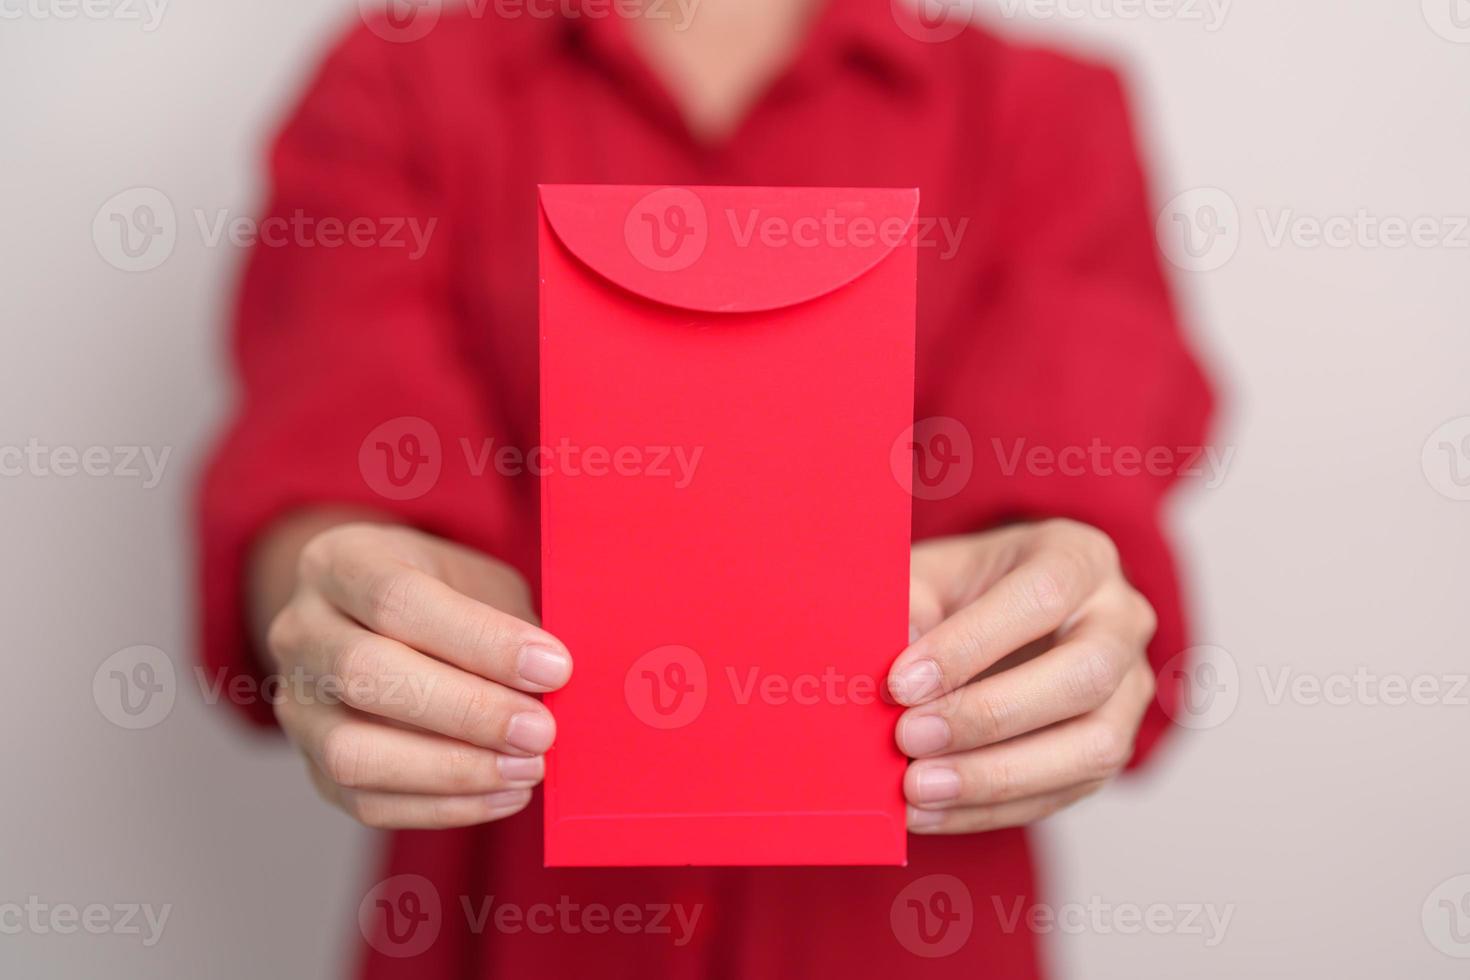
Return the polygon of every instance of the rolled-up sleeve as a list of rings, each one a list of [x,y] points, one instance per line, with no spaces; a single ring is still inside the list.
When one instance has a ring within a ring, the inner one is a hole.
[[[359,30],[334,49],[271,148],[269,201],[260,218],[234,315],[232,357],[239,383],[233,415],[207,463],[199,500],[202,661],[212,680],[251,689],[265,678],[249,639],[244,609],[245,572],[252,544],[264,528],[292,511],[323,506],[367,508],[491,551],[505,534],[507,487],[453,462],[457,445],[481,445],[489,434],[486,394],[468,370],[459,345],[448,284],[448,241],[452,233],[422,141],[417,140],[411,90],[385,42]],[[239,703],[249,720],[271,724],[270,705],[256,696]]]

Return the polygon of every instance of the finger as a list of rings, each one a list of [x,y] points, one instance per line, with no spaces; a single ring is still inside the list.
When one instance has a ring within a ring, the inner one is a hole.
[[[1036,657],[1011,668],[994,672],[902,715],[896,730],[899,747],[911,758],[922,758],[990,745],[1097,710],[1113,696],[1129,671],[1144,661],[1144,649],[1152,629],[1152,615],[1131,595],[1091,604],[1058,644]]]
[[[1058,792],[990,806],[962,807],[945,810],[930,810],[908,807],[908,827],[911,832],[922,834],[962,834],[986,832],[1010,827],[1025,826],[1042,820],[1098,791],[1106,784],[1102,780],[1083,784]]]
[[[323,602],[296,602],[284,637],[276,635],[272,642],[298,645],[297,660],[311,675],[330,679],[330,692],[349,706],[363,712],[493,750],[518,755],[543,755],[555,739],[555,723],[549,711],[536,699],[427,656],[395,640],[368,631]]]
[[[1146,665],[1132,671],[1113,698],[1096,711],[1055,726],[994,745],[911,763],[903,784],[908,802],[923,809],[992,805],[1060,791],[1082,783],[1110,779],[1120,771],[1131,756],[1138,724],[1152,694],[1152,676]]]
[[[487,794],[505,789],[529,788],[540,782],[545,772],[542,757],[511,756],[425,732],[391,726],[336,704],[293,705],[278,714],[283,726],[323,773],[342,788],[397,793],[447,795]]]
[[[508,817],[524,809],[531,799],[531,789],[509,789],[488,794],[456,796],[399,794],[346,789],[336,785],[313,764],[307,763],[313,782],[321,795],[364,825],[379,829],[443,829],[471,826]]]
[[[338,549],[325,559],[329,567],[315,579],[328,601],[369,630],[501,684],[536,693],[559,689],[570,679],[573,660],[563,644],[543,629],[462,593],[429,573],[406,563],[348,549]]]
[[[916,641],[897,659],[889,677],[890,690],[900,703],[913,706],[958,688],[1013,651],[1060,628],[1098,586],[1114,561],[1109,547],[1095,546],[1092,537],[1106,541],[1100,532],[1091,532],[1040,545],[1022,556],[1020,563],[974,600]]]

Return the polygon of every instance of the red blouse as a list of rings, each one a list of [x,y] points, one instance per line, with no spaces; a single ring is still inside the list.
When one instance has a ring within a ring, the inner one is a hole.
[[[955,418],[973,438],[973,476],[913,505],[915,538],[969,532],[1018,518],[1065,515],[1099,526],[1116,539],[1131,579],[1158,608],[1160,628],[1149,653],[1158,665],[1188,645],[1173,561],[1160,527],[1161,503],[1179,466],[1201,441],[1211,397],[1178,325],[1156,254],[1151,217],[1122,91],[1111,71],[972,31],[932,44],[886,0],[830,0],[792,64],[724,143],[700,145],[602,2],[583,17],[533,15],[564,5],[479,3],[442,17],[422,39],[387,22],[356,30],[333,51],[272,149],[269,215],[278,220],[253,249],[237,310],[234,345],[243,398],[206,475],[202,499],[203,656],[208,666],[260,678],[242,618],[242,564],[255,535],[286,512],[314,505],[367,505],[485,550],[537,579],[537,486],[533,475],[482,467],[486,445],[533,448],[537,438],[536,183],[919,186],[929,235],[920,242],[917,418]],[[542,869],[539,801],[514,818],[474,830],[393,833],[380,877],[393,879],[363,900],[362,977],[955,977],[1038,977],[1038,939],[1013,912],[1038,900],[1025,831],[911,839],[906,869]],[[439,438],[437,479],[399,492],[364,445],[403,430],[405,417],[425,420]],[[1137,756],[1147,754],[1169,722],[1156,704],[1143,724]],[[271,723],[268,704],[245,706],[253,722]]]

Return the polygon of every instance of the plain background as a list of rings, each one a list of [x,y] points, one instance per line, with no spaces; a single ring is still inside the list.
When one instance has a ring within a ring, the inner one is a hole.
[[[1203,643],[1217,645],[1233,713],[1177,736],[1149,773],[1045,825],[1051,904],[1103,905],[1116,911],[1049,936],[1061,976],[1463,977],[1470,944],[1457,943],[1437,899],[1466,894],[1451,878],[1470,872],[1465,696],[1470,504],[1453,477],[1470,473],[1470,442],[1460,444],[1470,413],[1470,235],[1452,219],[1470,213],[1470,28],[1464,0],[1239,2],[1212,29],[1204,2],[1159,0],[1143,18],[1124,18],[1130,0],[1020,4],[982,0],[987,21],[1125,63],[1153,165],[1157,205],[1198,187],[1222,190],[1184,199],[1236,207],[1203,271],[1173,270],[1200,344],[1228,396],[1218,441],[1235,452],[1222,483],[1182,496],[1174,515]],[[200,241],[192,210],[249,215],[258,198],[260,145],[329,37],[357,15],[352,0],[172,1],[155,30],[120,16],[59,19],[65,0],[0,2],[0,192],[1,445],[170,447],[164,480],[152,489],[133,477],[0,476],[0,619],[6,640],[0,902],[173,904],[161,943],[146,949],[136,936],[0,932],[0,973],[8,977],[309,977],[334,975],[354,939],[355,910],[368,880],[368,835],[316,801],[292,752],[248,737],[192,683],[190,499],[201,447],[229,404],[221,332],[241,253]],[[93,219],[108,198],[137,186],[161,189],[181,212],[178,246],[157,270],[129,274],[105,262],[92,238]],[[93,697],[93,675],[115,650],[156,645],[178,666],[179,698],[165,722],[137,732],[110,723]],[[1433,218],[1437,242],[1391,249],[1359,230],[1341,248],[1274,238],[1275,225],[1363,214],[1372,220]],[[1161,903],[1181,917],[1195,903],[1231,912],[1223,942],[1179,928],[1161,936],[1127,933],[1126,907]],[[1360,676],[1341,699],[1276,693],[1282,678],[1338,683]],[[1393,677],[1439,691],[1425,704],[1389,704]]]

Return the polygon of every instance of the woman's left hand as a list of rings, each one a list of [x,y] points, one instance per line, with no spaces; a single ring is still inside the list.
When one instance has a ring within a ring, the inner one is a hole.
[[[895,663],[888,680],[896,700],[909,707],[897,725],[897,743],[912,759],[904,781],[909,828],[916,833],[961,834],[1032,823],[1090,794],[1116,775],[1130,759],[1137,730],[1156,688],[1145,650],[1157,625],[1152,607],[1124,578],[1113,542],[1097,529],[1071,521],[1056,520],[919,543],[912,550],[911,621],[917,638]]]

